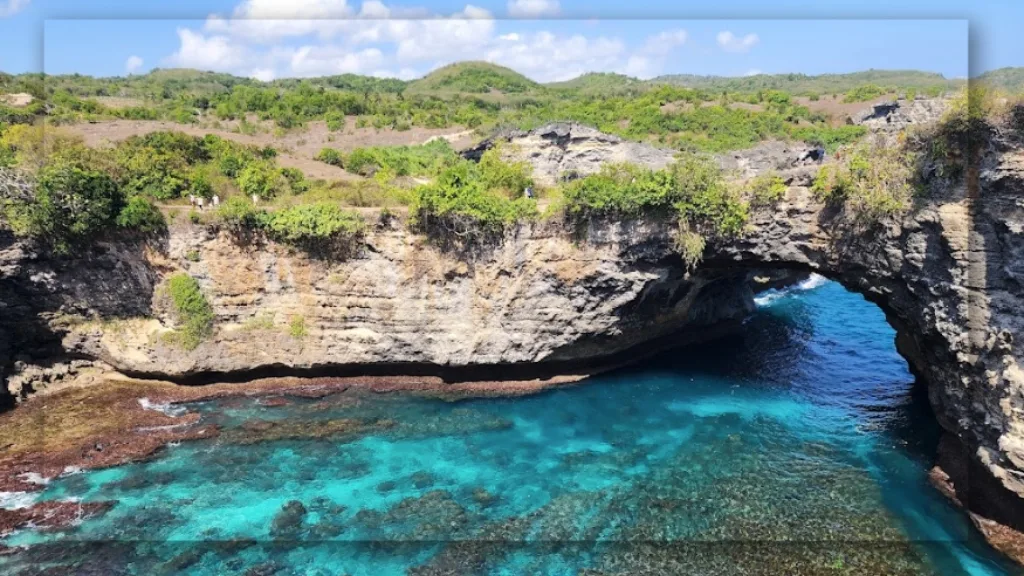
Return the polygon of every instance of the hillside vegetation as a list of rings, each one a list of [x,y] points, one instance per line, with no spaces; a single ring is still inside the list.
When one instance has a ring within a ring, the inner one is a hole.
[[[564,92],[573,92],[588,95],[608,95],[637,94],[652,87],[652,84],[629,76],[613,73],[587,73],[571,80],[544,84],[548,89]]]
[[[794,95],[841,94],[866,85],[880,86],[894,92],[912,89],[919,92],[936,94],[957,89],[963,85],[963,81],[951,80],[936,73],[908,70],[869,70],[855,73],[814,75],[796,74],[763,74],[741,77],[731,77],[684,75],[667,75],[653,79],[651,83],[663,83],[721,92],[750,92],[764,90],[780,90]]]
[[[437,69],[421,79],[411,82],[405,90],[410,93],[459,93],[482,94],[491,92],[510,93],[525,93],[542,89],[539,84],[511,69],[484,62],[461,62]]]
[[[1009,92],[1015,94],[1019,94],[1024,93],[1024,67],[1008,67],[987,72],[979,76],[977,80],[992,88]]]

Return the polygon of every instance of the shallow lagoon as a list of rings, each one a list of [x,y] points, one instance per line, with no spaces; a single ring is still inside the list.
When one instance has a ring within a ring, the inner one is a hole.
[[[118,502],[109,512],[62,533],[23,532],[7,539],[7,545],[33,544],[29,551],[3,561],[13,573],[65,572],[99,574],[348,574],[352,575],[419,574],[904,574],[981,575],[1018,573],[988,548],[963,515],[928,484],[926,477],[940,432],[922,391],[893,347],[893,333],[878,308],[837,285],[815,277],[797,288],[762,295],[742,334],[712,343],[669,352],[639,366],[527,398],[474,400],[451,403],[397,395],[343,394],[317,400],[290,398],[284,406],[267,406],[266,399],[228,398],[189,406],[226,429],[219,439],[173,445],[153,461],[70,476],[49,484],[42,498]]]

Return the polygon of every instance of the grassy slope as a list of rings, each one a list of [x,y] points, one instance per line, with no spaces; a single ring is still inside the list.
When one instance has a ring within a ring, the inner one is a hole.
[[[1005,90],[1014,93],[1024,93],[1024,67],[1007,67],[987,72],[979,76],[977,79],[995,88]]]
[[[453,64],[437,69],[424,77],[408,84],[406,92],[412,94],[469,94],[478,95],[499,92],[503,94],[524,94],[538,92],[544,90],[541,85],[511,69],[489,63],[472,61]]]

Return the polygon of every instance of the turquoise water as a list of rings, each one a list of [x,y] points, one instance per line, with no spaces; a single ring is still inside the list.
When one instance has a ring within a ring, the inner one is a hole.
[[[668,352],[642,365],[594,379],[585,384],[524,398],[474,400],[452,403],[391,395],[347,394],[316,400],[290,398],[287,406],[266,407],[257,399],[226,399],[189,406],[226,429],[219,439],[171,446],[153,461],[66,477],[49,484],[42,498],[117,502],[109,512],[61,533],[22,532],[6,540],[7,545],[30,545],[26,552],[1,561],[10,573],[153,574],[239,575],[538,574],[890,574],[987,575],[1018,573],[983,543],[962,514],[927,484],[926,474],[940,434],[924,395],[893,348],[893,333],[877,308],[834,284],[813,280],[786,292],[765,294],[741,334],[714,343]]]

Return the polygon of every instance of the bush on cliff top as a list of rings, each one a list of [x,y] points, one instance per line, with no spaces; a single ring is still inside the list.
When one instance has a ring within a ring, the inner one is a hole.
[[[213,332],[214,314],[211,306],[203,294],[197,281],[186,273],[181,273],[171,276],[167,281],[167,292],[171,300],[177,321],[181,325],[175,333],[176,341],[187,350],[195,349],[199,344]]]
[[[301,204],[279,211],[261,214],[260,220],[268,236],[277,241],[299,247],[311,252],[327,255],[344,256],[352,251],[366,230],[366,223],[359,214],[341,208],[335,204],[323,202],[309,204]]]
[[[365,220],[358,213],[344,209],[332,202],[316,202],[301,204],[271,212],[259,209],[245,198],[234,196],[227,201],[217,210],[217,215],[223,224],[235,235],[265,234],[268,238],[281,243],[292,245],[318,255],[346,256],[356,247],[366,228]]]
[[[872,222],[889,217],[897,216],[909,209],[914,195],[914,155],[899,146],[894,147],[864,143],[844,150],[840,161],[823,166],[819,171],[812,186],[812,192],[822,201],[842,205],[857,221]]]
[[[112,227],[126,200],[112,178],[105,171],[94,168],[79,155],[60,153],[36,173],[34,189],[4,196],[0,201],[0,213],[17,235],[34,237],[47,244],[58,254],[67,254],[104,233]]]
[[[534,201],[521,197],[511,199],[503,190],[493,190],[488,185],[494,181],[484,173],[485,168],[466,160],[444,170],[433,183],[421,186],[416,189],[411,207],[414,227],[431,234],[464,244],[480,241],[500,235],[507,226],[520,220],[536,216],[537,210]]]

